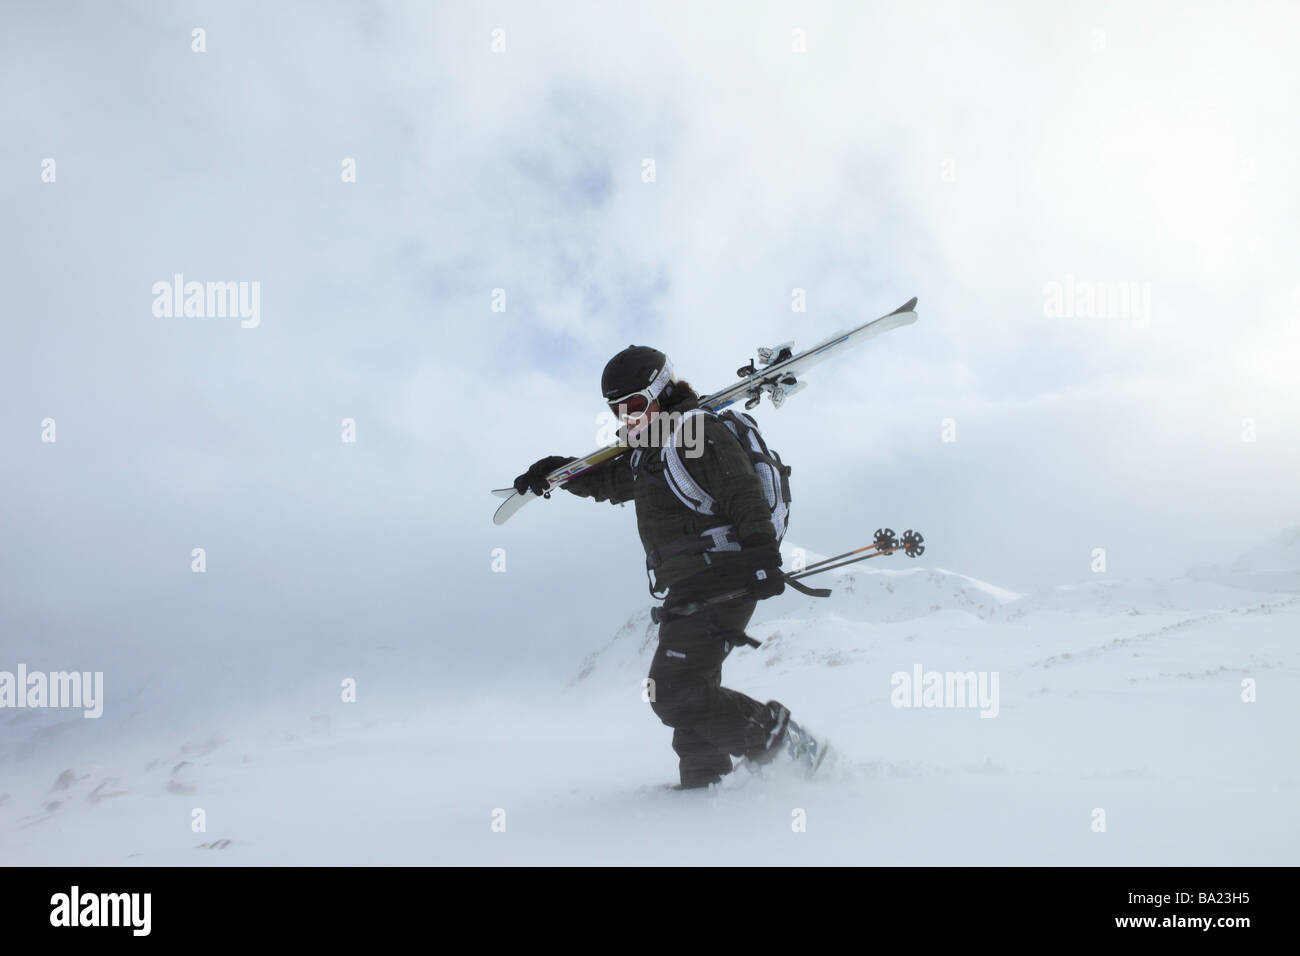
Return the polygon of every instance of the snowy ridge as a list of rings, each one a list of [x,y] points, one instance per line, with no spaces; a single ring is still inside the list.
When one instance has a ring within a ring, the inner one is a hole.
[[[1155,618],[1157,623],[1198,618],[1214,612],[1250,612],[1253,608],[1270,607],[1269,595],[1300,593],[1300,528],[1247,553],[1231,566],[1238,570],[1205,569],[1167,580],[1099,578],[1023,594],[956,572],[909,563],[899,567],[883,567],[884,561],[908,561],[901,554],[884,556],[815,576],[811,582],[833,589],[830,598],[812,598],[789,589],[781,597],[760,604],[747,632],[770,647],[757,652],[767,668],[794,659],[838,666],[862,653],[864,643],[883,632],[876,626],[910,623],[929,629],[961,628],[977,622],[1070,627],[1057,623],[1060,617],[1107,617]],[[657,632],[646,606],[634,612],[606,645],[588,654],[567,686],[571,689],[589,681],[592,675],[614,673],[620,681],[643,678],[655,651]],[[1151,626],[1150,620],[1102,625],[1108,630],[1140,631]],[[795,551],[788,544],[782,549],[789,567]],[[807,566],[825,557],[804,551]]]
[[[1286,530],[1273,540],[1249,550],[1241,555],[1231,566],[1231,572],[1238,574],[1249,574],[1262,571],[1272,571],[1287,570],[1293,572],[1300,568],[1300,525]]]
[[[1300,594],[1300,525],[1286,530],[1273,540],[1245,552],[1230,565],[1196,569],[1189,575],[1195,580],[1220,586],[1265,592],[1285,591]]]

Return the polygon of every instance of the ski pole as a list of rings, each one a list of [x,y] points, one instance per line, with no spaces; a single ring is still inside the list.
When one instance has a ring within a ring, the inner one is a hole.
[[[795,589],[812,596],[825,597],[831,593],[829,589],[807,587],[796,582],[801,578],[842,567],[880,555],[902,550],[912,558],[924,553],[923,535],[910,529],[899,540],[890,529],[878,529],[875,541],[871,544],[819,562],[794,574],[784,574],[784,581]],[[668,610],[666,606],[651,608],[651,618],[654,623],[660,623],[672,616],[688,616],[706,608],[752,594],[748,587],[699,601],[693,602]],[[843,561],[839,560],[857,554],[862,556]],[[861,554],[869,550],[871,554]],[[841,561],[835,564],[829,562]]]
[[[652,607],[650,615],[653,623],[661,623],[671,617],[688,616],[713,605],[722,603],[742,597],[750,595],[751,591],[746,588],[699,601],[689,603],[675,607],[669,610],[667,605]]]
[[[651,609],[652,622],[658,623],[671,616],[688,616],[713,605],[721,604],[741,597],[752,596],[752,590],[747,587],[741,589],[675,607],[669,611],[666,606],[656,606]],[[830,589],[809,587],[796,582],[793,576],[782,573],[783,578],[786,584],[803,593],[817,597],[827,597],[831,593]]]
[[[837,559],[827,559],[816,564],[788,574],[788,579],[792,579],[822,573],[822,572],[882,555],[892,554],[895,549],[882,549],[876,550],[874,545],[845,553],[847,554],[839,557],[847,557],[851,555],[860,555],[843,561]],[[861,552],[869,550],[870,553],[862,554]]]
[[[827,559],[787,577],[787,581],[791,581],[843,567],[881,555],[891,554],[901,549],[910,557],[914,558],[925,552],[924,539],[920,533],[909,529],[901,539],[894,539],[892,531],[884,529],[883,534],[888,536],[888,540],[881,540],[882,531],[877,531],[877,540],[871,545],[848,552],[835,558]],[[874,548],[871,553],[841,561],[840,558],[860,553]]]
[[[838,555],[820,560],[802,569],[797,573],[801,574],[842,559],[871,549],[896,547],[898,543],[893,531],[887,528],[876,529],[874,540],[871,544],[842,553]]]
[[[894,550],[880,550],[835,564],[822,566],[812,570],[799,572],[787,578],[789,582],[805,577],[814,575],[844,567],[880,556],[892,554]]]

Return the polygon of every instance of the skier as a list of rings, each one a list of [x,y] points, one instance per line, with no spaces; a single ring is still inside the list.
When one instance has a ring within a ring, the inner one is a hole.
[[[657,649],[649,672],[652,710],[674,732],[672,745],[679,758],[680,789],[705,788],[733,770],[732,755],[760,764],[768,762],[787,745],[791,712],[777,701],[760,702],[721,685],[722,662],[737,644],[758,645],[743,632],[759,600],[783,593],[785,585],[773,514],[750,454],[727,427],[707,410],[694,412],[702,421],[702,441],[685,454],[680,448],[686,422],[678,417],[699,409],[699,397],[686,381],[678,381],[665,354],[652,348],[632,345],[609,360],[601,380],[603,396],[638,450],[620,456],[566,482],[563,487],[577,495],[615,503],[634,501],[648,572],[656,574],[651,594],[667,589]],[[575,458],[552,455],[535,463],[513,483],[518,494],[547,492],[547,475]],[[682,615],[683,606],[745,588],[750,594]],[[672,437],[641,448],[633,439],[638,433]],[[689,489],[703,489],[712,510],[700,514],[700,501],[690,496]],[[676,430],[661,427],[664,414]]]

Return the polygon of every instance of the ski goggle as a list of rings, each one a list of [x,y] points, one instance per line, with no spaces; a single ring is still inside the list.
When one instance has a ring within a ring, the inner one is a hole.
[[[615,416],[621,419],[639,419],[645,415],[651,403],[655,401],[672,378],[672,365],[667,362],[646,388],[608,401],[608,405]]]
[[[609,406],[614,415],[621,419],[637,419],[645,415],[650,404],[654,399],[648,388],[610,401]]]

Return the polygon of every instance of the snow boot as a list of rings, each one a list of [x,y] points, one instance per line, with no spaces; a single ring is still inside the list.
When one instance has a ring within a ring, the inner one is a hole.
[[[775,756],[788,748],[788,736],[791,712],[777,701],[767,701],[766,707],[772,721],[771,727],[768,731],[762,747],[755,751],[745,755],[747,762],[755,766],[761,766],[770,762]]]

